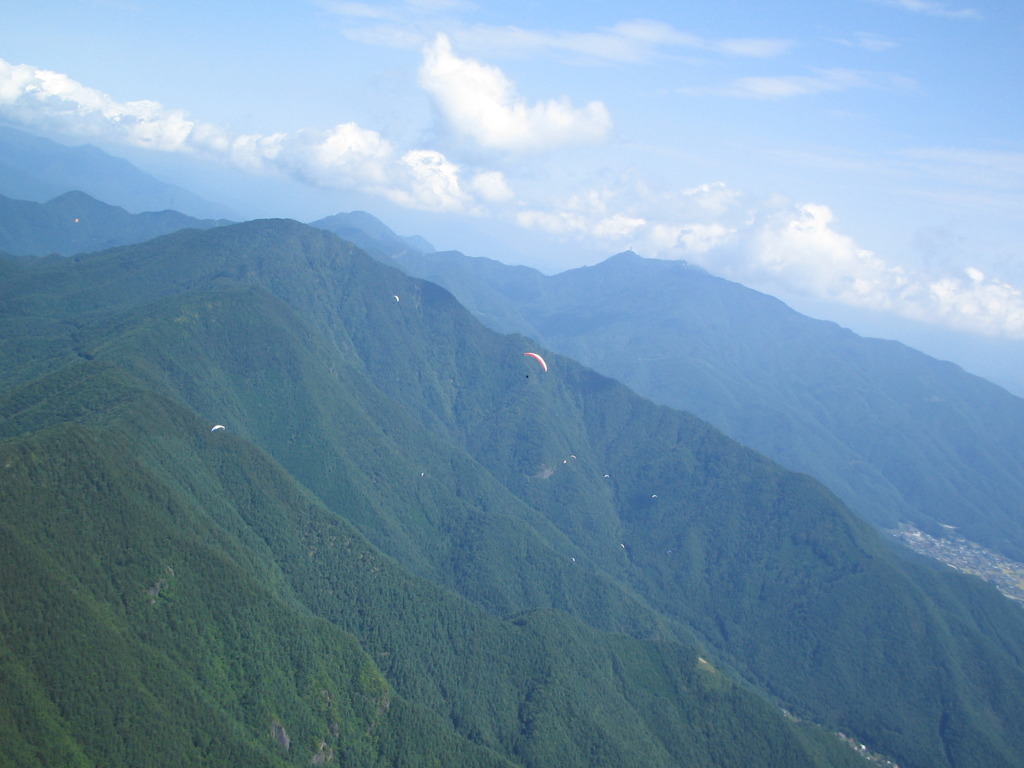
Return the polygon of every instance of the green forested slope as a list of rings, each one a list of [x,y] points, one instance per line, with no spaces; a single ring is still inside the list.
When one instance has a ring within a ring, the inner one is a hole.
[[[329,753],[343,765],[555,765],[844,765],[855,761],[832,741],[788,724],[769,706],[712,671],[699,669],[695,652],[676,643],[657,643],[596,632],[565,614],[540,612],[508,622],[404,572],[246,440],[229,433],[211,433],[198,415],[148,388],[120,367],[93,361],[22,386],[0,404],[8,436],[0,445],[3,563],[2,616],[4,696],[6,765],[303,765]],[[260,331],[280,330],[271,320]]]
[[[121,208],[101,202],[82,192],[66,192],[45,203],[40,203],[0,196],[0,251],[18,255],[42,256],[54,253],[68,255],[139,242],[186,228],[204,229],[229,223],[223,220],[201,220],[170,210],[132,214]]]
[[[291,222],[271,221],[175,235],[90,256],[15,265],[0,291],[5,360],[0,430],[12,467],[39,460],[52,480],[4,486],[3,515],[20,558],[34,562],[50,544],[55,586],[72,578],[89,585],[75,604],[95,603],[136,657],[194,651],[203,658],[171,664],[197,707],[211,695],[218,715],[201,718],[267,758],[308,761],[322,739],[340,756],[343,742],[321,707],[324,689],[354,712],[355,748],[383,764],[420,764],[451,749],[450,764],[506,760],[525,765],[840,765],[856,756],[822,733],[786,720],[748,685],[812,721],[847,730],[908,766],[1020,765],[1024,634],[1019,611],[983,585],[901,560],[821,486],[741,447],[699,420],[638,398],[624,387],[552,354],[547,375],[523,354],[530,342],[487,332],[443,290],[387,269],[329,235]],[[36,601],[4,595],[7,672],[50,732],[70,749],[90,750],[79,717],[43,717],[65,705],[30,668],[51,653],[19,617]],[[164,606],[185,573],[202,575],[174,601],[184,633],[142,634],[136,620]],[[367,670],[358,679],[391,690],[387,712],[357,708],[367,695],[358,685],[334,695],[335,668]],[[289,620],[344,659],[277,646]],[[87,509],[115,536],[67,534]],[[297,747],[285,756],[270,741],[276,716]],[[222,573],[240,604],[204,594]],[[206,629],[239,614],[261,625],[246,635],[237,619],[208,638]],[[146,690],[147,680],[125,677],[117,684]],[[217,656],[246,660],[252,647],[255,671]],[[46,528],[51,508],[68,521]],[[319,673],[331,683],[308,694]],[[124,607],[144,593],[138,614]],[[292,727],[277,712],[296,709]]]
[[[79,404],[65,387],[39,382],[38,430],[0,444],[4,479],[1,496],[4,575],[2,587],[4,708],[15,727],[0,762],[10,765],[63,765],[53,740],[83,765],[307,765],[323,743],[345,764],[412,764],[454,756],[468,764],[499,765],[503,762],[448,732],[435,716],[394,698],[391,687],[352,636],[312,612],[297,599],[280,564],[274,561],[263,538],[268,532],[246,522],[258,514],[269,515],[282,536],[297,536],[285,513],[314,505],[278,468],[240,441],[210,439],[195,415],[127,382],[121,371],[91,364],[75,372],[89,402]],[[391,759],[407,746],[394,728],[423,743],[412,763]],[[73,422],[47,419],[51,397],[77,414]]]
[[[962,536],[1024,561],[1024,472],[1024,451],[1018,438],[1024,428],[1024,400],[949,363],[938,361],[896,342],[863,338],[834,324],[802,316],[775,299],[680,262],[645,259],[631,253],[620,254],[600,264],[548,276],[533,270],[451,252],[419,255],[378,236],[377,258],[447,287],[487,325],[503,332],[520,332],[625,384],[653,400],[693,413],[786,466],[816,476],[864,518],[889,529],[905,521],[938,535],[942,525],[957,525]],[[340,220],[335,216],[316,225],[337,229]]]

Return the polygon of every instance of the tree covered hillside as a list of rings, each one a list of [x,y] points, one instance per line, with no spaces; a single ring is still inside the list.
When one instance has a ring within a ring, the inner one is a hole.
[[[4,723],[14,765],[255,764],[613,766],[843,766],[861,759],[827,731],[843,729],[905,766],[1021,766],[1024,624],[1018,609],[982,583],[901,559],[817,481],[789,472],[695,418],[638,397],[623,386],[519,338],[487,331],[444,290],[386,267],[330,234],[289,221],[261,221],[164,237],[95,254],[4,264],[0,293],[0,526],[5,554],[0,594]],[[546,373],[526,353],[539,350],[550,366]]]
[[[67,192],[43,204],[0,196],[0,251],[16,255],[44,256],[55,253],[67,256],[78,253],[138,242],[187,228],[207,229],[229,223],[225,220],[196,219],[172,210],[132,214],[121,208],[105,204],[82,192]]]
[[[595,265],[548,276],[535,270],[453,252],[418,253],[394,236],[387,237],[352,213],[315,222],[329,231],[368,227],[362,241],[378,259],[448,288],[485,324],[499,331],[521,333],[622,382],[654,401],[693,413],[786,466],[816,476],[864,518],[886,529],[905,521],[936,535],[954,525],[964,537],[1024,562],[1024,444],[1018,439],[1024,428],[1024,401],[995,385],[896,342],[863,338],[834,324],[802,316],[774,298],[714,276],[685,263],[642,258],[628,251]]]

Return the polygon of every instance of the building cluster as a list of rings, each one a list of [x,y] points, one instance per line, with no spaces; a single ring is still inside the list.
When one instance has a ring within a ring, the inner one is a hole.
[[[935,537],[923,532],[908,524],[901,524],[898,530],[889,532],[915,552],[938,560],[962,572],[975,575],[993,584],[1004,595],[1024,605],[1024,564],[1015,561],[955,535],[951,527],[942,537]]]

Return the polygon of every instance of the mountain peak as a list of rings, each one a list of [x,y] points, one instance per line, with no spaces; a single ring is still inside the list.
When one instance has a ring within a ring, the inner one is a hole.
[[[343,212],[311,222],[311,226],[332,232],[364,248],[372,250],[377,246],[384,246],[386,250],[390,248],[411,248],[421,253],[433,253],[436,249],[427,240],[417,235],[405,237],[397,234],[379,219],[368,212],[358,210],[347,213]]]
[[[642,258],[641,256],[631,249],[629,249],[616,254],[606,259],[606,262],[619,262],[617,263],[634,262]]]
[[[670,268],[677,269],[683,267],[693,269],[696,267],[683,259],[663,259],[643,256],[629,248],[628,250],[620,252],[599,263],[599,266],[607,265],[618,266],[629,266],[634,267],[642,262],[645,266],[654,265],[662,265],[666,268]]]

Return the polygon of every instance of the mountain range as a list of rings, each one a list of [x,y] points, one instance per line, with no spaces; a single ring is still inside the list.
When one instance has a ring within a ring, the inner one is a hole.
[[[682,262],[647,259],[627,251],[596,265],[548,276],[534,270],[452,252],[420,252],[398,237],[369,226],[362,246],[407,272],[445,286],[483,322],[496,330],[523,334],[625,383],[653,400],[702,417],[735,438],[789,467],[818,477],[859,514],[884,529],[908,523],[937,536],[954,527],[962,537],[1024,562],[1024,441],[1024,401],[992,383],[893,341],[863,338],[835,324],[802,316],[775,299]],[[330,231],[348,232],[365,220],[365,214],[343,214],[313,223]]]
[[[6,741],[20,764],[290,764],[334,757],[345,764],[586,765],[844,765],[861,758],[827,731],[851,732],[874,749],[910,766],[1019,765],[1024,615],[989,586],[898,553],[822,486],[734,442],[703,421],[634,395],[628,388],[518,337],[486,330],[445,290],[385,266],[327,232],[281,219],[184,232],[72,258],[3,261],[0,427],[3,457],[3,665]],[[524,352],[542,353],[547,372]]]
[[[705,326],[691,331],[689,386],[703,378],[720,388],[778,410],[777,392],[813,374],[835,384],[816,364],[845,369],[860,384],[861,419],[916,426],[903,411],[935,364],[953,415],[971,413],[973,429],[1004,403],[962,383],[958,370],[890,345],[887,354],[833,325],[830,335],[768,298],[687,267],[622,255],[556,282],[536,272],[433,251],[421,238],[399,238],[368,214],[345,214],[312,227],[283,219],[212,225],[66,257],[0,257],[0,739],[0,765],[733,766],[1021,766],[1024,753],[1024,614],[992,587],[894,546],[820,482],[734,440],[704,419],[650,399],[560,353],[559,345],[604,336],[613,350],[648,351],[642,298],[691,283],[684,304]],[[946,472],[973,477],[965,459],[988,444],[1001,472],[998,443],[963,444],[951,455],[946,431],[933,419],[928,450],[947,459]],[[790,422],[811,422],[839,400],[824,398],[782,412]],[[877,357],[911,382],[879,396]],[[436,269],[456,293],[408,272]],[[863,473],[903,492],[881,464]],[[732,368],[746,346],[751,385]],[[817,443],[838,452],[843,441],[825,430]],[[773,358],[801,370],[757,372]],[[107,236],[116,243],[128,221],[114,217]],[[815,432],[790,429],[793,444]],[[661,269],[632,285],[624,277]]]
[[[172,210],[131,214],[122,208],[106,204],[80,191],[70,191],[43,203],[7,198],[0,194],[0,251],[16,255],[42,255],[57,254],[65,256],[148,240],[154,237],[188,228],[203,229],[230,223],[226,220],[199,220]]]
[[[132,213],[172,210],[201,218],[213,219],[232,218],[232,214],[226,207],[206,200],[183,188],[163,182],[142,171],[126,160],[111,155],[92,145],[68,146],[44,137],[0,124],[0,194],[13,199],[37,202],[45,202],[71,191],[83,192],[110,205],[121,207]]]

